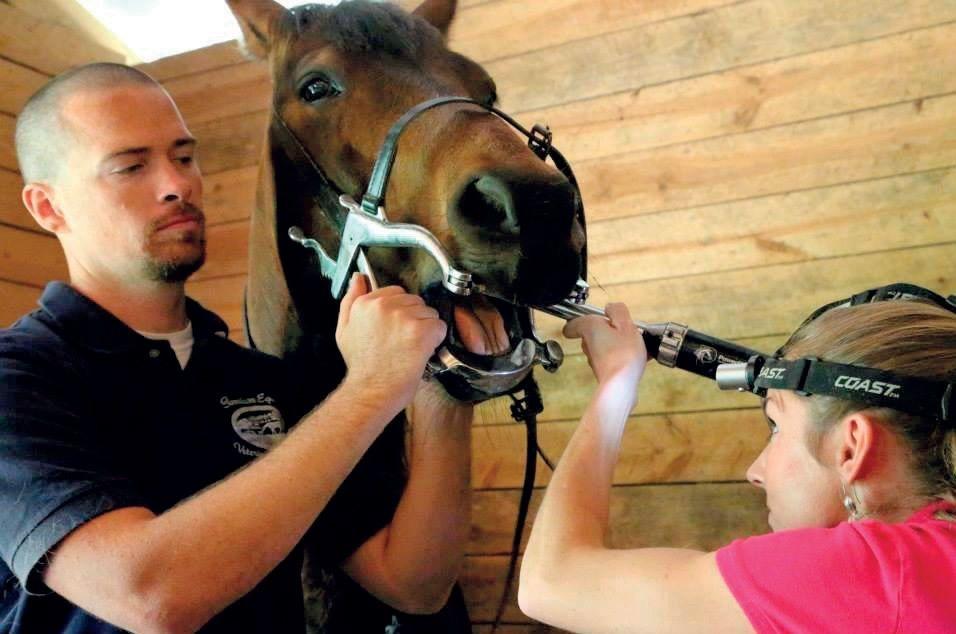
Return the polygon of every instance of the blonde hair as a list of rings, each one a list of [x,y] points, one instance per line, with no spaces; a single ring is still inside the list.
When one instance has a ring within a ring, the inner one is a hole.
[[[785,358],[817,357],[822,360],[886,370],[899,375],[948,382],[956,381],[956,314],[926,301],[895,300],[832,309],[797,330],[780,351]],[[828,396],[812,395],[808,397],[812,421],[809,444],[814,452],[824,434],[847,415],[865,410],[904,440],[910,451],[910,469],[921,497],[942,499],[956,503],[956,425],[887,408],[874,407],[862,402]]]

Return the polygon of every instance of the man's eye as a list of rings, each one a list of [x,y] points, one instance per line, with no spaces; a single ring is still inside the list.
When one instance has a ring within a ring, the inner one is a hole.
[[[131,174],[142,169],[143,165],[144,164],[139,163],[131,165],[120,167],[115,170],[114,169],[114,173],[121,174]]]
[[[189,165],[193,162],[194,158],[194,157],[190,155],[191,156],[186,156],[178,157],[176,160],[180,162],[181,164],[185,165]]]
[[[768,418],[767,420],[769,429],[769,435],[771,439],[777,434],[779,430],[777,424],[773,420]]]

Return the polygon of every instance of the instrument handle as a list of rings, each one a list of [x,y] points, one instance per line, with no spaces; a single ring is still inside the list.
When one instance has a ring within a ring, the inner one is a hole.
[[[715,379],[717,368],[720,364],[745,362],[752,356],[761,353],[741,345],[693,330],[684,325],[672,322],[664,323],[647,323],[636,319],[634,323],[641,332],[650,357],[667,367],[676,367],[710,379]],[[545,307],[536,307],[537,310],[568,320],[583,316],[592,315],[606,317],[605,311],[595,306],[567,301]]]

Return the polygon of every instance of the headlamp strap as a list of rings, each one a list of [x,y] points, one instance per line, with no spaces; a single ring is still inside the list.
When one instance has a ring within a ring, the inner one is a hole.
[[[755,393],[765,394],[767,389],[782,389],[796,391],[803,394],[825,395],[848,400],[859,401],[878,407],[886,407],[917,415],[951,422],[956,421],[956,391],[951,383],[902,376],[888,371],[852,365],[829,362],[810,358],[790,360],[756,357],[750,361],[754,373],[753,384]]]
[[[893,300],[922,300],[931,302],[942,308],[956,313],[956,295],[944,297],[928,289],[909,283],[895,283],[860,292],[850,297],[829,303],[817,309],[806,319],[802,322],[798,330],[824,313],[834,308],[840,307],[855,306],[868,303]]]
[[[929,301],[952,312],[956,312],[956,296],[944,297],[928,289],[910,283],[895,283],[862,293],[852,299],[851,305],[871,302],[893,300],[921,300]]]

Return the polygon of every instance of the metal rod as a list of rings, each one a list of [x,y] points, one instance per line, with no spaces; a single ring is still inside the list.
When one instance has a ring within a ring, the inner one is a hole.
[[[540,311],[569,321],[574,318],[591,315],[604,317],[607,318],[606,312],[602,309],[592,305],[573,302],[566,300],[556,304],[544,307],[535,307],[535,309]],[[663,334],[666,324],[651,324],[638,320],[634,320],[634,324],[642,331],[653,335],[659,336]]]

